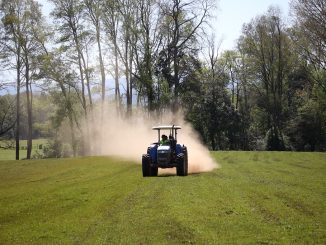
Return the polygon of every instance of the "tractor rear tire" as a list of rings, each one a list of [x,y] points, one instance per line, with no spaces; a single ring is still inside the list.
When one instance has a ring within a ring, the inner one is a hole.
[[[151,171],[150,160],[150,156],[147,154],[143,155],[142,156],[142,169],[143,177],[146,177],[151,176]]]
[[[178,162],[177,171],[177,176],[187,176],[187,162],[184,154],[180,153],[177,157],[177,164]]]
[[[185,162],[185,176],[189,175],[188,174],[188,157],[187,148],[185,147],[184,146],[183,150]]]

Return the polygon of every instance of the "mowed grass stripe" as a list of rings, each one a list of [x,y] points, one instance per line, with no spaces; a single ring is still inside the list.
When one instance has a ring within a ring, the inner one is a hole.
[[[120,160],[100,158],[87,158],[83,159],[70,159],[50,160],[47,164],[44,160],[27,162],[22,162],[25,165],[26,175],[24,180],[21,162],[15,162],[8,164],[18,164],[21,174],[18,179],[13,175],[11,182],[7,177],[6,189],[1,189],[0,208],[1,206],[1,228],[8,226],[10,232],[7,234],[1,232],[1,235],[8,235],[13,242],[24,241],[26,236],[29,237],[35,232],[37,242],[39,238],[47,240],[57,236],[62,236],[64,242],[70,242],[77,241],[80,237],[80,233],[86,231],[94,218],[101,214],[100,211],[117,200],[125,194],[123,185],[120,178],[124,178],[124,173],[128,173],[138,166],[129,164]],[[25,228],[30,229],[31,234],[24,232]],[[66,232],[72,236],[65,237]],[[38,238],[39,233],[43,235]]]
[[[251,217],[259,216],[261,220],[259,223],[262,229],[267,223],[267,228],[270,232],[271,239],[266,241],[269,243],[276,241],[283,243],[303,243],[308,240],[315,244],[324,244],[326,235],[325,228],[325,196],[325,173],[326,168],[325,153],[296,153],[274,152],[225,152],[216,156],[221,160],[231,158],[233,163],[223,165],[227,172],[232,171],[231,176],[237,176],[237,180],[233,180],[233,185],[237,185],[241,190],[243,200],[251,207]]]
[[[239,244],[326,244],[325,197],[326,153],[240,152],[217,152],[212,154],[222,167],[209,173],[196,174],[186,177],[168,176],[153,178],[142,178],[140,165],[116,158],[96,157],[26,161],[0,161],[0,241],[4,244],[140,244],[178,244],[183,243],[206,244],[226,243]]]

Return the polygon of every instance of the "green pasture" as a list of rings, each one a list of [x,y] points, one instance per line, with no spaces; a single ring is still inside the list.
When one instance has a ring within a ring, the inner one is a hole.
[[[15,160],[16,153],[15,148],[6,149],[3,148],[7,147],[9,142],[6,140],[0,140],[0,160]],[[42,147],[48,143],[47,139],[33,139],[32,144],[33,144],[32,151],[32,157],[37,151],[41,152]],[[20,159],[22,159],[26,158],[27,152],[27,140],[20,140]],[[15,143],[13,142],[14,143],[13,146],[15,147]]]
[[[222,167],[211,172],[179,177],[173,175],[145,178],[141,176],[141,166],[127,160],[109,157],[91,157],[68,159],[9,161],[0,161],[0,244],[7,244],[188,244],[326,244],[326,153],[256,152],[215,152],[211,154]]]

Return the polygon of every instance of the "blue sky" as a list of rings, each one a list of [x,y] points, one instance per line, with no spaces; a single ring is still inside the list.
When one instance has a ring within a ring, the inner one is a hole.
[[[218,10],[216,13],[216,20],[214,23],[214,28],[216,35],[217,39],[222,39],[221,50],[230,49],[234,48],[236,39],[241,35],[241,31],[243,23],[248,23],[253,18],[259,15],[266,13],[270,5],[277,6],[281,9],[282,14],[286,20],[289,19],[289,4],[290,0],[219,0],[218,5]]]

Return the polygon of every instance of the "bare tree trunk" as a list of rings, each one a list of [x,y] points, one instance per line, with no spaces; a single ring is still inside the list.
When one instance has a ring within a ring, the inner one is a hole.
[[[119,69],[118,52],[117,48],[118,50],[116,39],[114,43],[114,47],[115,65],[115,98],[116,106],[118,110],[122,107],[120,107],[121,100],[120,96],[119,79]]]
[[[84,3],[87,10],[87,14],[94,26],[96,31],[95,33],[96,41],[98,46],[99,58],[100,67],[101,79],[101,92],[102,108],[103,110],[103,105],[105,98],[105,74],[103,60],[102,55],[101,44],[100,35],[101,27],[101,23],[100,19],[102,18],[102,4],[103,2],[99,0],[84,0]],[[86,72],[86,76],[88,76],[88,72]]]
[[[27,55],[25,55],[25,70],[26,89],[27,107],[28,124],[28,128],[27,147],[27,159],[30,159],[31,157],[32,145],[32,104],[31,99],[30,84],[30,76],[29,71],[30,73],[29,61]]]
[[[73,120],[74,113],[72,105],[69,97],[67,94],[66,88],[60,78],[57,78],[56,81],[58,82],[61,89],[61,91],[65,99],[66,107],[68,114],[70,129],[71,137],[71,141],[73,152],[73,156],[76,157],[77,155],[77,144],[75,135],[74,118]],[[77,121],[76,119],[76,123],[77,125]],[[79,127],[78,124],[77,127]]]
[[[128,28],[130,27],[126,27],[125,40],[125,55],[124,59],[125,65],[126,86],[127,111],[127,115],[130,116],[131,114],[131,108],[130,91],[130,83],[129,58],[129,32]]]
[[[132,77],[133,69],[133,52],[132,45],[129,45],[130,50],[129,51],[129,60],[126,62],[129,62],[129,93],[130,99],[129,97],[130,109],[129,114],[130,116],[132,115],[132,111],[133,95],[133,81]]]
[[[86,137],[87,139],[89,135],[89,131],[88,118],[87,107],[85,95],[85,91],[84,78],[82,65],[81,60],[80,54],[78,51],[78,61],[80,74],[82,89],[82,106],[84,111],[84,115],[86,123]],[[87,149],[87,145],[86,147],[84,141],[82,141],[82,152],[85,154],[84,150]]]
[[[231,61],[229,67],[231,79],[232,85],[232,93],[231,102],[233,106],[235,103],[235,82],[234,75],[232,70],[232,66]]]
[[[236,86],[236,101],[235,108],[238,109],[239,107],[239,101],[240,91],[239,84],[237,81]]]
[[[86,79],[88,95],[90,106],[91,112],[93,109],[93,104],[91,90],[90,85],[90,81],[89,76],[87,71],[86,73]]]
[[[74,128],[72,113],[70,112],[68,112],[69,123],[70,127],[71,135],[71,139],[73,152],[73,156],[76,157],[77,153],[76,142]]]
[[[106,79],[104,65],[102,54],[100,39],[100,29],[97,25],[96,30],[96,37],[98,46],[99,58],[100,67],[101,77],[101,91],[102,89],[101,98],[101,122],[103,122],[104,104],[105,100],[106,86],[105,81],[106,83]]]
[[[20,146],[20,86],[21,82],[20,77],[21,64],[20,59],[20,52],[18,52],[17,62],[17,66],[16,70],[17,74],[17,82],[16,87],[17,85],[16,91],[17,89],[16,102],[16,130],[15,134],[16,144],[16,160],[19,160]]]
[[[176,46],[175,46],[173,54],[173,58],[174,80],[174,97],[172,106],[172,110],[173,112],[177,112],[178,108],[178,103],[179,85],[179,67],[178,50]]]
[[[105,100],[106,89],[106,86],[105,81],[106,83],[106,78],[104,64],[102,54],[101,42],[100,29],[100,25],[99,23],[96,27],[96,38],[98,46],[99,58],[100,67],[101,79],[101,91],[102,106],[102,108]]]
[[[82,106],[84,111],[85,117],[86,119],[87,117],[86,100],[85,97],[85,89],[84,78],[82,66],[81,61],[80,53],[78,51],[78,62],[80,75],[81,81],[82,97]]]
[[[79,47],[78,49],[78,53],[79,51],[82,62],[82,67],[83,65],[82,72],[86,73],[85,74],[86,82],[86,84],[88,95],[90,106],[91,112],[93,108],[92,96],[91,93],[90,85],[90,81],[88,65],[84,56],[84,55],[80,49]],[[77,45],[79,45],[78,43]]]

